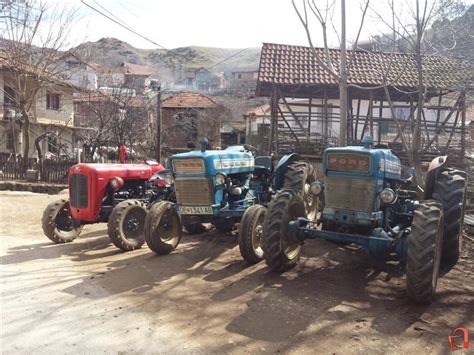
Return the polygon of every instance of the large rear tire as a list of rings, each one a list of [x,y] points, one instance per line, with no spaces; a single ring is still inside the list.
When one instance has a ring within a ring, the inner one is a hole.
[[[155,253],[163,255],[171,253],[178,245],[182,236],[182,227],[180,219],[172,203],[168,201],[160,201],[153,205],[148,212],[145,222],[145,240],[149,248]]]
[[[442,206],[439,202],[432,200],[420,201],[415,211],[411,228],[411,232],[408,237],[407,253],[406,272],[407,292],[409,297],[417,303],[428,304],[432,302],[435,293],[440,266],[441,258],[443,213]]]
[[[309,219],[314,220],[318,212],[319,206],[318,198],[314,196],[310,193],[310,187],[312,182],[316,181],[316,172],[312,164],[306,161],[295,161],[289,165],[286,171],[283,188],[293,190],[301,194],[304,198],[305,206],[308,211],[314,211],[312,215],[308,216]]]
[[[296,240],[291,240],[287,234],[289,222],[300,217],[306,217],[306,212],[305,203],[301,194],[293,190],[284,189],[278,192],[272,199],[268,206],[266,215],[264,219],[262,238],[262,246],[264,259],[272,271],[279,272],[283,272],[295,266],[299,260],[301,249],[300,243]]]
[[[467,183],[465,173],[461,171],[453,169],[446,169],[439,174],[435,183],[432,197],[441,203],[444,213],[443,238],[441,260],[441,265],[444,272],[448,271],[455,266],[458,261],[462,247],[462,228],[463,224],[466,200]]]
[[[42,221],[42,228],[46,237],[56,244],[72,242],[80,233],[82,229],[82,226],[75,224],[71,217],[69,203],[66,199],[60,199],[49,204],[43,212]]]
[[[255,205],[246,209],[240,223],[239,234],[239,247],[241,255],[248,264],[252,265],[258,263],[263,260],[262,237],[264,220],[266,213],[266,208],[261,205]]]
[[[131,199],[123,201],[116,205],[109,216],[108,227],[108,234],[113,244],[118,248],[124,251],[130,251],[141,248],[145,241],[144,236],[144,230],[145,220],[147,213],[146,207],[143,202]]]

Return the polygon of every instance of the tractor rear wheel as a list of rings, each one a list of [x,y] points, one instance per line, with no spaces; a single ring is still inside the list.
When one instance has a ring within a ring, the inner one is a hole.
[[[406,271],[407,292],[409,297],[417,303],[430,304],[433,300],[438,278],[441,259],[443,215],[442,206],[439,202],[432,200],[426,200],[419,203],[414,213],[411,231],[408,237]]]
[[[309,162],[303,161],[295,161],[288,166],[285,176],[283,188],[297,191],[303,195],[306,208],[308,210],[314,211],[314,215],[308,216],[309,219],[315,219],[318,212],[318,198],[310,193],[310,187],[312,182],[316,181],[316,172],[313,166]]]
[[[182,236],[182,227],[180,219],[172,203],[168,201],[161,201],[154,204],[149,210],[145,220],[145,240],[149,248],[154,252],[162,255],[171,253],[178,245]]]
[[[48,238],[56,244],[72,242],[80,233],[82,229],[82,226],[78,225],[72,220],[70,212],[69,201],[64,199],[60,199],[49,204],[43,212],[42,221],[42,229],[47,238]]]
[[[141,248],[145,241],[144,238],[144,230],[145,220],[147,213],[146,207],[142,201],[130,199],[121,202],[114,207],[109,217],[108,226],[108,234],[113,244],[118,248],[124,251],[130,251]]]
[[[261,261],[263,257],[262,241],[261,241],[263,230],[263,224],[266,213],[266,208],[261,205],[254,205],[248,208],[247,208],[240,222],[239,235],[239,247],[241,255],[247,263],[252,265]]]
[[[307,217],[304,199],[299,192],[285,189],[278,192],[272,199],[268,206],[263,226],[262,241],[263,256],[267,264],[273,272],[283,272],[295,266],[300,256],[301,248],[300,243],[296,240],[291,240],[288,235],[288,225],[290,221],[295,220],[299,217]]]
[[[465,172],[453,169],[446,169],[439,174],[434,186],[433,194],[433,198],[441,203],[443,208],[444,214],[443,237],[441,260],[441,265],[444,272],[449,271],[457,262],[460,255],[462,244],[462,228],[464,217],[466,198],[466,193],[467,185]]]
[[[200,234],[206,231],[206,229],[202,223],[196,218],[193,216],[182,216],[181,220],[182,224],[187,232],[187,233],[192,235],[196,234]]]

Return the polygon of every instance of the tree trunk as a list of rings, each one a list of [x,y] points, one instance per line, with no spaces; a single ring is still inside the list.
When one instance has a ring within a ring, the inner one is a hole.
[[[30,122],[28,114],[26,112],[22,112],[22,117],[23,115],[24,121],[22,127],[22,138],[23,150],[22,148],[24,158],[28,158],[29,156],[29,149],[30,129]]]

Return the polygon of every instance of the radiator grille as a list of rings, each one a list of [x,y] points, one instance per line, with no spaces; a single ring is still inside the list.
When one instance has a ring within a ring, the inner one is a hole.
[[[205,179],[177,179],[175,181],[174,180],[177,198],[177,202],[182,205],[189,206],[209,206],[214,204],[214,191],[211,180]]]
[[[88,208],[88,177],[84,175],[72,174],[70,177],[70,202],[72,207],[79,208]]]
[[[344,209],[367,212],[373,212],[376,192],[376,180],[353,179],[351,178],[326,176],[325,179],[325,205],[331,208]]]

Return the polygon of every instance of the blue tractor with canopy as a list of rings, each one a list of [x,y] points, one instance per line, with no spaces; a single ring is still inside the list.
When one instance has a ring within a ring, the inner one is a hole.
[[[298,261],[304,241],[308,239],[324,239],[339,244],[357,244],[366,250],[370,260],[377,262],[396,259],[406,266],[407,292],[410,298],[419,303],[430,303],[433,298],[440,269],[445,273],[456,264],[459,258],[466,191],[466,174],[462,171],[446,167],[447,157],[437,157],[430,163],[425,180],[425,187],[421,197],[413,187],[409,175],[402,177],[402,167],[399,157],[386,146],[374,147],[371,137],[366,137],[364,146],[351,146],[325,149],[323,156],[324,181],[313,181],[308,191],[284,189],[277,193],[269,204],[263,226],[262,246],[266,263],[273,271],[282,272],[294,266]],[[318,199],[324,204],[320,214],[308,208],[308,202]]]
[[[302,161],[296,153],[282,157],[275,168],[272,156],[260,156],[254,147],[247,145],[229,147],[223,150],[207,150],[207,142],[203,141],[201,150],[192,151],[173,155],[168,161],[169,179],[173,181],[176,193],[176,203],[169,202],[157,203],[149,210],[145,223],[145,239],[150,249],[159,254],[167,254],[176,248],[180,241],[183,227],[190,234],[202,233],[205,229],[202,223],[211,223],[218,231],[225,232],[232,230],[234,224],[240,222],[239,235],[239,245],[242,256],[251,265],[263,260],[263,252],[261,246],[261,238],[264,218],[266,213],[266,206],[274,192],[284,187],[304,188],[308,189],[311,183],[316,180],[315,172],[310,163]]]

